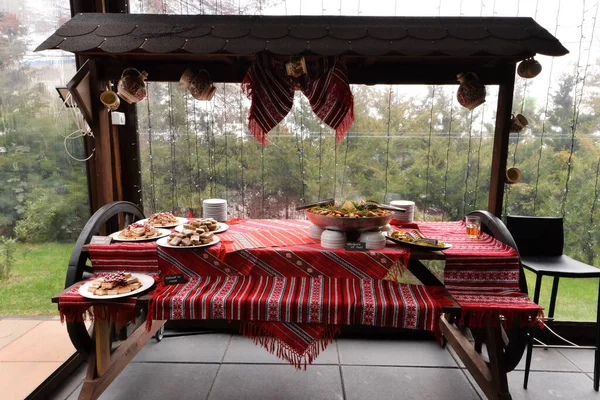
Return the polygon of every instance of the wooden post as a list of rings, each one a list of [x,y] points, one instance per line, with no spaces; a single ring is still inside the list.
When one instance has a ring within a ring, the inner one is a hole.
[[[499,90],[493,148],[488,206],[488,211],[495,214],[496,216],[501,217],[502,213],[504,189],[508,152],[510,120],[512,109],[515,73],[515,63],[510,63],[504,75],[504,83],[499,84]]]
[[[104,205],[113,201],[122,200],[130,201],[141,207],[141,186],[139,145],[137,137],[137,117],[135,105],[130,105],[123,101],[119,111],[126,112],[126,125],[120,127],[112,126],[109,113],[100,101],[99,96],[102,90],[107,87],[106,81],[102,76],[104,66],[89,59],[90,69],[90,89],[92,101],[93,124],[91,128],[95,138],[85,138],[86,157],[95,152],[87,163],[88,185],[91,212],[94,212]],[[126,13],[129,9],[129,0],[71,0],[71,15],[83,12],[107,12]],[[77,57],[78,66],[84,62],[85,58]]]

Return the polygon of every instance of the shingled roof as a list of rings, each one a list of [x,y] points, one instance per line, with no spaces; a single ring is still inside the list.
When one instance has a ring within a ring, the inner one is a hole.
[[[569,52],[556,38],[530,18],[511,17],[374,17],[306,16],[180,15],[113,14],[92,13],[75,15],[35,50],[59,49],[79,54],[183,54],[241,56],[266,51],[279,55],[343,55],[369,57],[403,56],[410,57],[482,57],[523,59],[538,54],[560,56]]]

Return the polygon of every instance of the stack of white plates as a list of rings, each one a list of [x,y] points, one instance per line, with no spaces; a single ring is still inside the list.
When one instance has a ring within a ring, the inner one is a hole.
[[[322,232],[323,234],[324,229],[316,225],[312,224],[309,227],[309,237],[311,238],[320,240],[321,238]]]
[[[409,223],[414,221],[414,216],[415,204],[413,201],[403,200],[395,200],[390,202],[390,205],[406,209],[406,212],[402,213],[403,212],[393,212],[393,219],[403,222]]]
[[[380,249],[385,247],[386,243],[386,237],[380,232],[363,232],[360,236],[359,241],[365,243],[367,249]]]
[[[321,236],[321,246],[326,248],[330,248],[334,249],[339,248],[345,248],[346,242],[346,235],[344,232],[329,230],[324,230]]]
[[[220,222],[223,222],[227,220],[227,201],[223,199],[207,199],[203,201],[203,218],[212,218]]]

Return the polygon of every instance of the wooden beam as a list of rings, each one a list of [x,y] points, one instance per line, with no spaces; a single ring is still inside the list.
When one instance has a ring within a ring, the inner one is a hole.
[[[92,182],[92,191],[91,196],[95,211],[104,205],[116,200],[116,195],[114,181],[113,144],[108,111],[100,101],[99,96],[105,85],[99,78],[98,64],[90,59],[90,88],[92,103],[92,113],[94,120],[91,128],[94,135],[94,156],[88,161],[94,164],[94,175],[90,175]]]
[[[506,382],[506,373],[503,369],[502,352],[501,348],[494,347],[494,353],[493,357],[495,361],[501,363],[501,368],[490,367],[472,345],[454,324],[452,324],[442,315],[440,318],[440,329],[443,336],[452,347],[485,395],[490,400],[510,400],[511,396],[507,389]],[[487,345],[497,346],[499,342],[493,342],[497,338],[501,329],[490,327],[486,331],[486,341]]]
[[[510,120],[512,108],[515,73],[515,64],[512,64],[503,74],[503,81],[500,85],[498,98],[493,148],[491,167],[490,186],[488,204],[488,210],[501,218],[502,212],[504,190],[508,152]]]
[[[356,84],[365,84],[370,85],[381,84],[458,85],[456,74],[467,71],[475,72],[485,85],[505,83],[504,73],[510,65],[514,70],[514,63],[500,62],[495,63],[471,61],[467,63],[463,60],[456,59],[448,60],[447,64],[440,64],[440,60],[422,60],[405,61],[401,64],[394,64],[390,62],[378,62],[371,65],[348,60],[347,64],[350,82]],[[243,80],[251,63],[252,57],[240,58],[232,64],[228,62],[222,57],[211,57],[190,55],[183,57],[177,54],[168,53],[168,59],[154,55],[132,54],[128,53],[122,56],[110,57],[93,54],[88,56],[106,65],[102,80],[118,80],[124,69],[133,66],[140,70],[148,71],[148,81],[174,82],[179,80],[184,70],[189,67],[206,69],[210,74],[213,81],[238,83]]]
[[[150,330],[146,330],[145,324],[143,324],[128,338],[118,347],[110,357],[110,362],[101,377],[95,367],[97,354],[91,356],[88,360],[88,371],[78,399],[87,400],[91,400],[98,399],[106,389],[152,337],[156,332],[167,321],[153,321]],[[94,322],[97,324],[98,320]]]

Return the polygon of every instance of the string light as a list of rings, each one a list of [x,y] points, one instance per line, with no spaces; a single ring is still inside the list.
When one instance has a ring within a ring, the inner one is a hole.
[[[176,137],[175,132],[173,128],[173,99],[172,86],[171,82],[168,83],[169,105],[169,131],[171,158],[171,169],[170,173],[171,185],[171,209],[174,213],[178,208],[176,177],[177,176],[175,170],[176,165],[175,161],[176,155],[176,147],[175,149]]]
[[[241,182],[241,186],[242,208],[242,218],[244,218],[246,210],[245,197],[245,183],[244,172],[245,168],[244,163],[244,127],[243,129],[244,123],[243,109],[242,98],[242,92],[240,89],[239,94],[239,114],[241,131],[240,134],[240,160]]]
[[[573,108],[573,114],[571,128],[571,138],[569,156],[567,163],[567,174],[565,182],[565,188],[561,208],[561,212],[563,219],[566,214],[566,206],[569,190],[569,182],[571,178],[571,172],[572,166],[576,132],[577,128],[580,108],[583,97],[589,64],[590,55],[595,33],[596,20],[598,13],[598,1],[596,4],[596,10],[595,17],[593,17],[593,23],[590,42],[588,49],[588,53],[580,90],[579,101],[577,101],[577,87],[579,80],[579,75],[581,52],[582,43],[584,38],[583,29],[584,31],[585,13],[585,0],[584,0],[582,6],[582,12],[581,33],[579,46],[574,89]]]
[[[537,161],[536,183],[535,184],[533,206],[533,214],[536,215],[537,207],[538,190],[539,186],[540,171],[543,148],[543,142],[545,134],[546,122],[548,115],[548,110],[550,102],[550,96],[553,73],[554,57],[551,58],[548,82],[548,86],[546,96],[546,100],[544,112],[544,116],[542,120],[542,131],[540,137],[540,143]],[[555,26],[554,35],[556,37],[559,25],[559,20],[561,8],[561,0],[559,0],[555,22]]]
[[[473,205],[476,210],[477,208],[477,199],[479,191],[478,189],[479,187],[480,172],[481,168],[480,169],[481,163],[481,152],[483,140],[484,117],[485,113],[485,108],[486,104],[485,102],[482,106],[481,120],[480,129],[480,134],[477,155],[477,172],[475,184],[474,198]]]
[[[227,104],[227,94],[226,85],[227,84],[223,83],[223,109],[224,127],[223,131],[224,139],[225,165],[225,177],[224,175],[225,183],[225,198],[229,203],[229,195],[228,190],[229,186],[228,177],[228,161],[229,157],[228,152],[228,138],[227,127],[228,123]]]
[[[199,139],[197,123],[197,115],[196,102],[194,101],[192,102],[193,108],[193,120],[194,126],[195,148],[195,157],[196,161],[195,165],[196,173],[196,185],[194,186],[195,192],[198,192],[199,185],[200,179],[200,173],[199,154],[199,150],[198,146]]]
[[[429,196],[430,171],[431,157],[431,145],[432,141],[433,121],[435,98],[436,85],[432,85],[432,89],[430,115],[428,142],[427,156],[426,179],[425,200],[424,209],[426,209],[429,201],[428,195]]]
[[[389,85],[388,98],[388,107],[387,130],[386,154],[385,178],[384,185],[385,188],[384,191],[383,202],[385,203],[387,199],[388,193],[388,180],[389,164],[390,142],[391,113],[392,91],[392,85]]]
[[[151,116],[150,101],[151,87],[149,82],[147,85],[147,108],[148,130],[148,135],[149,157],[150,164],[151,198],[152,212],[156,212],[157,208],[156,207],[155,178],[154,174],[155,174],[153,161],[152,138],[152,129]]]
[[[450,118],[448,132],[448,136],[446,156],[446,168],[444,178],[444,192],[443,196],[444,210],[444,219],[446,220],[448,219],[446,213],[448,209],[447,196],[447,189],[449,170],[449,160],[451,139],[453,116],[453,104],[455,96],[454,92],[452,89],[450,92]]]
[[[187,153],[188,165],[190,168],[192,164],[191,157],[192,159],[192,149],[190,137],[189,112],[189,95],[187,91],[186,91],[183,97],[183,100],[185,105],[184,110],[184,114],[186,131]],[[195,187],[194,175],[192,172],[191,167],[188,171],[189,183],[190,187]],[[188,205],[191,207],[193,202],[194,191],[190,191],[190,200]]]
[[[466,167],[464,185],[465,190],[463,194],[463,210],[462,214],[464,215],[465,213],[466,201],[468,189],[469,172],[470,168],[471,149],[472,129],[473,116],[473,112],[471,109],[470,114],[468,135],[469,133],[468,142],[468,148],[466,162]]]

